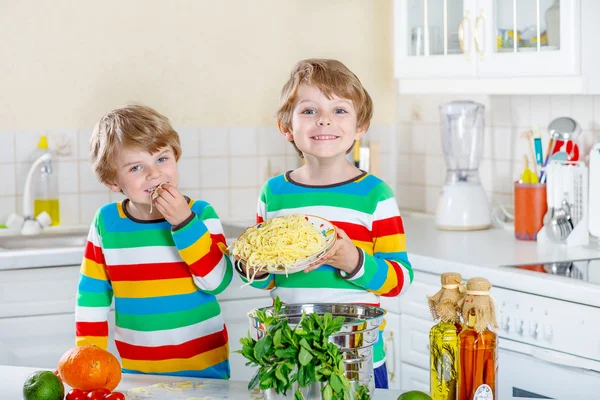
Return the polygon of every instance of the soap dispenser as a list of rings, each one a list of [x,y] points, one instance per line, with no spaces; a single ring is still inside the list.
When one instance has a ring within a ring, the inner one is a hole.
[[[35,186],[34,207],[34,216],[36,217],[43,211],[47,212],[51,219],[51,226],[57,226],[60,222],[60,216],[58,194],[58,183],[56,173],[52,166],[51,160],[48,160],[41,164],[37,181]],[[40,138],[35,156],[36,159],[45,153],[49,153],[47,138],[44,134]]]

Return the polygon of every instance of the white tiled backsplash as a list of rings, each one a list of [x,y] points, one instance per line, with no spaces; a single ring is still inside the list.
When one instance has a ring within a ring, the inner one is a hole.
[[[403,95],[398,98],[397,125],[372,125],[366,138],[381,141],[381,178],[393,186],[401,209],[435,213],[439,193],[444,181],[446,168],[442,150],[439,105],[452,100],[474,100],[486,105],[485,149],[480,168],[480,178],[494,205],[499,204],[512,205],[513,182],[522,172],[522,155],[526,153],[526,143],[518,136],[534,124],[539,125],[543,140],[547,137],[546,128],[551,120],[560,116],[571,116],[581,124],[583,131],[582,139],[584,148],[600,140],[600,96],[445,96],[435,95],[423,96]],[[176,128],[181,137],[183,154],[180,160],[181,187],[183,192],[194,198],[207,200],[213,205],[222,219],[253,219],[259,188],[268,177],[282,173],[299,165],[299,160],[292,146],[283,139],[275,127],[202,127],[198,128]],[[0,163],[0,224],[12,210],[21,211],[23,187],[30,159],[41,134],[48,134],[51,149],[60,154],[55,166],[58,175],[62,225],[89,224],[95,212],[102,204],[122,198],[120,194],[111,193],[97,181],[90,169],[88,159],[88,143],[91,130],[60,130],[29,132],[0,132],[0,149],[5,150]]]
[[[480,166],[480,177],[483,185],[491,199],[493,208],[499,204],[512,205],[513,182],[522,174],[522,156],[527,153],[527,143],[519,137],[522,132],[531,129],[532,125],[539,125],[545,152],[547,141],[547,126],[555,118],[568,115],[578,121],[582,128],[580,144],[584,149],[580,154],[586,156],[592,143],[600,141],[600,96],[468,96],[423,96],[403,95],[398,97],[398,104],[396,193],[401,209],[435,213],[439,194],[445,178],[446,167],[442,147],[439,105],[454,100],[474,100],[486,105],[486,122],[484,138],[484,154]]]
[[[227,220],[241,219],[246,220],[254,218],[259,187],[271,176],[278,175],[299,165],[299,160],[292,145],[286,142],[275,127],[195,128],[176,128],[181,138],[183,152],[179,164],[181,191],[193,198],[205,200],[212,204],[221,218]],[[0,132],[0,148],[5,151],[0,163],[0,175],[3,183],[0,187],[0,223],[4,223],[7,215],[15,210],[21,212],[24,181],[40,136],[47,133],[50,148],[58,157],[53,163],[59,179],[59,197],[61,217],[61,225],[89,224],[98,208],[109,202],[121,199],[122,195],[113,193],[99,183],[90,168],[88,160],[89,150],[88,146],[91,130],[64,129],[60,130],[29,132]],[[395,181],[395,164],[394,159],[395,137],[393,126],[371,126],[368,136],[371,140],[381,140],[381,177],[391,184]]]

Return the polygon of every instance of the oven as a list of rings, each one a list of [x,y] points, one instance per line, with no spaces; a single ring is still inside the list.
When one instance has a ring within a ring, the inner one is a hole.
[[[500,367],[498,371],[498,399],[504,399],[513,397],[568,400],[597,398],[600,387],[600,362],[592,360],[505,339],[500,339],[499,344],[498,363]]]
[[[585,399],[600,398],[600,308],[533,294],[502,288],[493,288],[492,293],[499,307],[498,378],[498,399],[514,397],[549,399]],[[592,267],[589,260],[580,262],[551,264],[540,266],[538,270],[527,267],[520,268],[594,283],[598,275],[597,264]]]

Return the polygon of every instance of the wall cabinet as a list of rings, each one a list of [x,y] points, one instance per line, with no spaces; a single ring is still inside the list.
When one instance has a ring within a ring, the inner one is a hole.
[[[593,71],[600,63],[600,57],[592,50],[597,47],[593,38],[600,32],[595,20],[590,14],[600,15],[600,4],[591,0],[534,0],[520,1],[494,0],[396,0],[394,13],[395,71],[401,93],[599,93],[600,80]]]

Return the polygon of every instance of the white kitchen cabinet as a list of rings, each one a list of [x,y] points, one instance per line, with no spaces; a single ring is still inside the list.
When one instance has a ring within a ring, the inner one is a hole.
[[[55,368],[60,357],[68,349],[75,346],[75,310],[77,287],[79,276],[79,265],[55,266],[54,267],[7,270],[0,271],[0,344],[0,364],[20,366],[32,366],[48,368]],[[114,330],[114,310],[109,315],[109,351],[118,356],[113,338]]]
[[[383,334],[384,346],[386,354],[386,366],[388,374],[388,383],[389,389],[400,389],[401,384],[400,379],[400,364],[399,349],[401,344],[400,337],[400,315],[396,313],[388,311],[385,318],[386,320],[386,325]]]
[[[33,366],[47,368],[56,368],[58,361],[64,352],[75,345],[74,326],[75,322],[74,313],[62,314],[30,317],[4,318],[0,319],[0,364],[20,366]]]
[[[473,34],[473,15],[475,8],[476,0],[445,1],[441,0],[396,0],[394,13],[395,59],[395,67],[396,77],[401,79],[414,78],[449,77],[472,77],[476,75],[477,63],[473,60],[474,47],[472,41],[467,39]]]
[[[232,282],[224,292],[217,296],[228,332],[230,355],[229,359],[231,375],[230,379],[249,382],[256,370],[254,367],[250,367],[245,365],[247,361],[241,354],[233,353],[241,348],[240,339],[247,336],[249,328],[249,322],[247,314],[251,309],[270,306],[273,304],[269,291],[257,289],[249,286],[241,287],[243,283],[238,274],[234,272]]]
[[[476,46],[477,77],[524,77],[547,76],[572,76],[580,73],[579,55],[580,47],[580,14],[581,6],[579,1],[539,0],[511,1],[499,0],[477,0],[477,6],[475,10],[476,19],[474,39]],[[513,29],[520,33],[517,40],[512,40],[510,33]]]
[[[435,322],[413,317],[406,314],[402,314],[400,320],[401,328],[400,333],[401,337],[400,356],[403,363],[408,363],[418,367],[426,369],[429,368],[430,356],[429,347],[429,331]]]
[[[430,382],[429,371],[426,369],[419,368],[409,364],[403,363],[401,365],[401,390],[404,392],[413,390],[417,390],[422,391],[426,393],[430,393]]]
[[[51,315],[7,318],[0,318],[0,365],[31,366],[51,369],[55,369],[61,356],[69,349],[75,346],[75,317],[73,313]],[[110,311],[109,316],[110,331],[109,342],[109,351],[118,356],[113,340],[114,322],[114,312]]]
[[[395,342],[394,364],[396,365],[396,378],[400,387],[395,387],[403,391],[420,390],[429,393],[429,332],[434,323],[428,307],[427,296],[435,294],[439,290],[440,284],[440,277],[436,275],[415,271],[414,279],[409,290],[399,298],[399,320],[396,327],[399,323],[399,334]]]
[[[600,30],[593,15],[600,15],[600,4],[593,0],[521,0],[517,1],[499,0],[396,0],[394,13],[395,71],[401,93],[485,93],[489,94],[510,93],[600,93],[600,80],[594,72],[600,63],[595,40]]]
[[[257,370],[255,367],[246,366],[247,359],[240,354],[234,352],[241,349],[240,338],[248,336],[249,324],[247,314],[251,309],[269,306],[272,306],[272,298],[263,296],[258,298],[250,299],[232,300],[220,301],[220,305],[228,332],[230,352],[229,363],[230,361],[231,380],[244,381],[249,382]],[[260,291],[257,289],[249,288],[251,291],[269,293],[266,291]]]
[[[75,300],[79,275],[79,265],[58,267],[22,269],[0,271],[0,318],[20,316],[46,315],[50,314],[73,313],[75,309]]]
[[[75,345],[75,318],[74,314],[79,273],[79,265],[9,270],[0,271],[0,364],[20,366],[32,366],[48,368],[55,368],[60,357],[64,352]],[[249,325],[246,313],[252,308],[273,305],[268,292],[248,287],[240,288],[242,282],[235,272],[232,283],[218,298],[228,330],[231,351],[241,348],[239,339],[247,334]],[[247,380],[251,378],[254,370],[245,366],[245,360],[240,354],[231,354],[232,379]],[[109,351],[119,357],[114,342],[114,311],[109,312]]]

